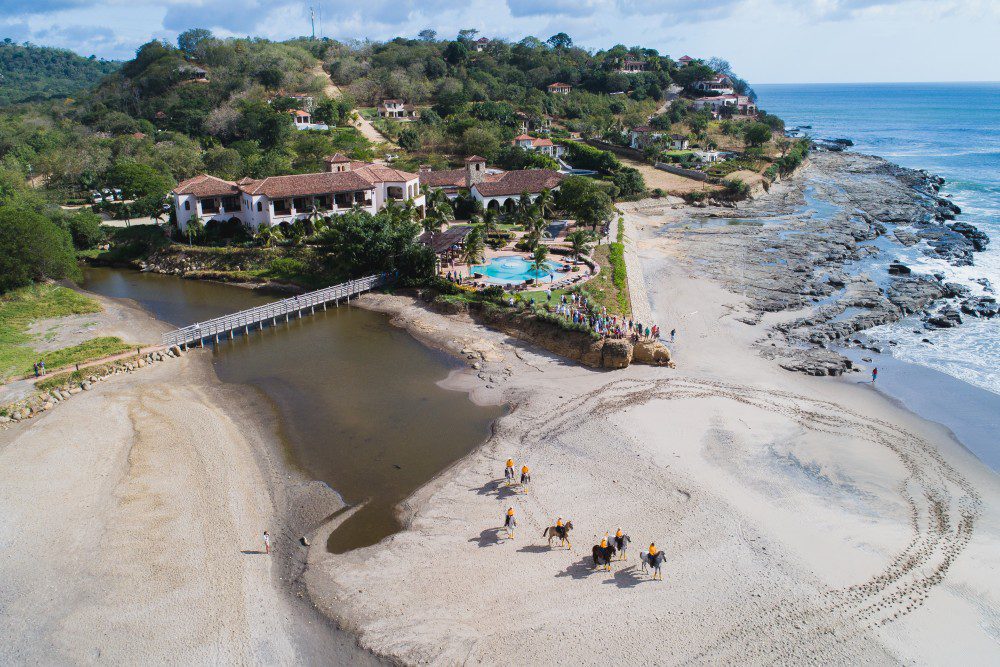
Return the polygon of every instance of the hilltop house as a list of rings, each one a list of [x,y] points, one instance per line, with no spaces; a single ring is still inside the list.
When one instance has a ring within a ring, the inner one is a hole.
[[[323,123],[314,123],[310,112],[303,109],[295,109],[288,112],[292,117],[297,130],[324,130],[329,129],[329,126]]]
[[[481,52],[485,50],[493,41],[488,38],[482,37],[474,42],[474,47],[477,52]]]
[[[697,90],[706,93],[710,93],[714,95],[730,95],[734,93],[733,81],[727,76],[722,74],[718,74],[711,79],[695,82],[692,87]]]
[[[687,55],[683,55],[677,62],[680,67],[685,67],[696,60]]]
[[[237,219],[252,230],[291,222],[308,216],[316,210],[332,214],[342,214],[356,207],[373,214],[383,209],[390,201],[401,202],[409,200],[424,214],[425,198],[420,192],[418,175],[383,166],[353,160],[338,154],[325,159],[327,171],[318,173],[268,177],[263,179],[245,178],[235,183],[205,174],[188,179],[177,185],[171,193],[178,226],[183,231],[192,217],[196,215],[203,221]]]
[[[564,177],[560,172],[546,169],[535,169],[506,172],[488,168],[485,159],[479,156],[471,156],[465,159],[465,166],[460,169],[441,171],[432,171],[427,167],[420,167],[420,183],[434,189],[443,189],[450,198],[454,198],[463,189],[468,190],[471,196],[482,203],[485,208],[495,210],[511,210],[517,202],[522,194],[527,193],[533,202],[543,190],[557,191]]]
[[[551,139],[545,138],[538,138],[525,134],[521,134],[512,141],[512,145],[529,151],[538,152],[554,158],[560,158],[566,149],[561,145],[555,144]]]
[[[630,145],[632,149],[642,150],[658,141],[666,137],[669,143],[669,148],[673,150],[687,150],[689,143],[688,136],[681,134],[669,134],[667,131],[659,130],[646,125],[633,128],[630,133]]]
[[[203,68],[186,63],[178,66],[177,70],[183,80],[187,81],[208,82],[208,72]]]
[[[554,94],[563,94],[565,95],[570,93],[572,89],[572,86],[565,83],[558,82],[547,85],[548,92]]]
[[[533,118],[521,111],[517,111],[515,114],[520,125],[520,130],[521,134],[525,134],[532,130],[540,133],[547,133],[550,131],[551,121],[550,117],[544,116],[537,118]]]
[[[622,62],[618,70],[621,73],[630,74],[639,73],[647,71],[649,67],[648,63],[642,60],[628,59],[622,60]]]
[[[757,107],[755,103],[746,96],[733,94],[722,95],[700,98],[693,100],[692,105],[695,110],[708,109],[714,115],[719,114],[723,107],[731,107],[734,113],[745,115],[755,115],[757,111]]]
[[[404,103],[401,99],[385,99],[377,108],[377,113],[379,117],[401,120],[413,120],[419,118],[419,113],[413,105]]]

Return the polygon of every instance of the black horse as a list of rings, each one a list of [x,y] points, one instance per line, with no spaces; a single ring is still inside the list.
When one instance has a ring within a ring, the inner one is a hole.
[[[571,549],[571,545],[568,536],[569,532],[573,529],[572,521],[568,521],[564,525],[560,526],[553,525],[546,528],[543,532],[543,536],[548,538],[550,548],[552,545],[552,540],[555,538],[559,538],[560,542],[560,546],[567,546]]]
[[[610,542],[607,546],[595,545],[592,550],[593,561],[595,568],[601,568],[607,571],[611,570],[611,563],[617,551],[614,542]]]

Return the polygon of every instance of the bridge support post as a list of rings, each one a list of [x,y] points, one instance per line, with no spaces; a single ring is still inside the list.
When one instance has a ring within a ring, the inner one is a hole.
[[[322,305],[323,306],[323,310],[326,311],[327,309],[327,303],[325,300]]]
[[[285,314],[285,322],[288,323],[289,321],[289,315],[287,311]]]
[[[311,306],[310,309],[311,314],[314,314],[315,312],[315,307],[313,306]]]
[[[248,336],[249,334],[249,327],[250,326],[246,325],[244,327],[245,336]]]
[[[217,346],[219,343],[219,337],[217,332],[214,337],[214,341]]]

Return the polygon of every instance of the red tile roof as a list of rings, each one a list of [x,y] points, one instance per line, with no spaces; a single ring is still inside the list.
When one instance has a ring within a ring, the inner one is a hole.
[[[525,192],[532,194],[539,193],[543,190],[558,187],[563,179],[563,175],[556,171],[544,169],[535,169],[506,172],[494,180],[479,183],[473,186],[482,196],[502,196],[519,195]]]
[[[534,138],[527,134],[522,134],[514,138],[515,143],[516,142],[532,140]]]
[[[236,184],[207,174],[202,174],[181,182],[174,188],[172,192],[179,195],[193,195],[197,197],[205,197],[234,195],[238,193],[239,189]]]
[[[419,175],[421,185],[426,185],[430,187],[456,187],[461,188],[466,187],[466,169],[462,168],[461,169],[434,171],[425,171]]]
[[[549,88],[571,88],[572,86],[568,84],[559,82],[554,83],[548,85]]]
[[[360,175],[351,170],[342,172],[330,172],[269,177],[255,182],[250,186],[243,186],[244,191],[252,195],[264,195],[272,199],[278,198],[339,193],[373,189],[374,185]]]
[[[471,155],[465,159],[465,163],[478,162],[486,162],[486,158],[476,155]]]

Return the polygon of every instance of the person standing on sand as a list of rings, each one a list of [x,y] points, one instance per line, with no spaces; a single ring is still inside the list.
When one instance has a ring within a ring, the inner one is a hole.
[[[671,343],[673,343],[675,338],[676,330],[677,329],[672,329],[670,333],[670,337]]]
[[[516,526],[516,520],[514,514],[514,510],[511,506],[506,513],[504,527],[507,531],[509,540],[514,538],[514,530]]]
[[[878,371],[877,367],[874,367],[872,371],[872,378],[871,382],[875,384],[876,378],[877,380]]]
[[[265,549],[264,553],[270,555],[270,537],[268,531],[264,531],[263,534],[264,549]]]

